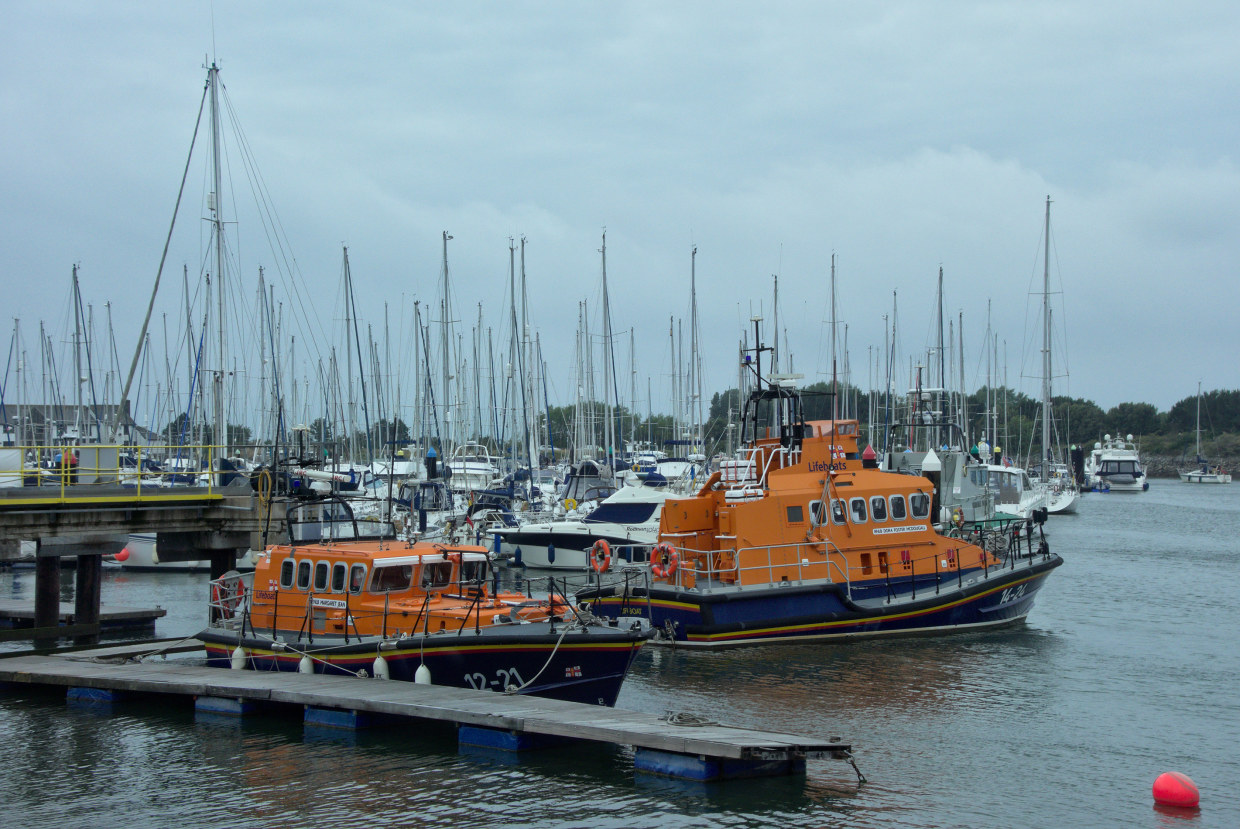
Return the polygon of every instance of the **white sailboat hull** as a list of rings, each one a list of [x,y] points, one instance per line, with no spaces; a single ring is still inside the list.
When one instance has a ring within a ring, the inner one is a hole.
[[[1231,473],[1213,472],[1191,471],[1193,472],[1179,472],[1181,482],[1193,483],[1212,484],[1229,484],[1232,480]]]

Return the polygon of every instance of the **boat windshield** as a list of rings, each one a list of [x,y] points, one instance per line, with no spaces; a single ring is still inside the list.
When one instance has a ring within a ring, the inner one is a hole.
[[[453,567],[451,561],[441,561],[443,562],[423,563],[420,584],[422,588],[437,588],[447,586],[451,581]]]
[[[378,566],[373,569],[369,590],[373,593],[383,593],[391,591],[401,591],[408,590],[412,583],[413,573],[413,565],[404,564],[400,565]]]
[[[589,523],[609,523],[630,525],[647,523],[651,520],[657,505],[648,502],[611,503],[605,502],[600,505],[584,520]]]

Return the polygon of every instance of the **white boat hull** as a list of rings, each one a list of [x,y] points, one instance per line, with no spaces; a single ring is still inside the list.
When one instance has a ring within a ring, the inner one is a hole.
[[[1180,481],[1190,483],[1215,484],[1230,484],[1233,476],[1229,473],[1203,472],[1180,472]]]
[[[185,561],[164,561],[159,558],[155,534],[130,534],[124,548],[128,555],[117,559],[122,568],[137,571],[180,572],[210,572],[211,564],[210,559]],[[247,550],[244,555],[238,557],[237,566],[238,571],[252,571],[255,565],[255,553]]]
[[[1068,488],[1057,492],[1053,490],[1049,491],[1046,506],[1048,514],[1068,514],[1075,513],[1080,494],[1074,489]]]
[[[619,554],[618,547],[629,546],[640,547],[632,553],[640,561],[648,549],[656,543],[658,527],[646,529],[603,524],[590,524],[560,521],[546,524],[533,524],[496,532],[499,537],[498,555],[530,567],[553,569],[584,570],[589,564],[589,551],[600,538],[608,542],[614,558]]]

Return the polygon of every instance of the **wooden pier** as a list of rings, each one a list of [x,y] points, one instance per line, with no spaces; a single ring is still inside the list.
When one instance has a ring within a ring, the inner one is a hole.
[[[161,608],[137,608],[117,606],[100,609],[96,622],[82,624],[76,615],[75,603],[59,602],[57,622],[59,636],[72,636],[89,627],[96,633],[100,631],[153,631],[156,619],[166,616],[167,611]],[[24,600],[0,599],[0,642],[9,637],[4,636],[4,630],[23,631],[10,638],[27,639],[31,638],[29,631],[33,628],[36,615],[34,601]]]
[[[110,453],[112,466],[95,461],[77,476],[55,476],[56,485],[47,485],[43,473],[31,477],[21,454],[8,449],[8,467],[0,457],[0,543],[12,550],[22,539],[35,541],[35,588],[33,624],[23,628],[34,643],[45,645],[70,634],[81,644],[96,643],[101,625],[100,614],[101,554],[116,552],[99,539],[123,539],[133,532],[156,533],[162,561],[210,560],[212,579],[236,567],[238,553],[250,548],[268,532],[281,533],[285,525],[284,506],[256,493],[244,479],[227,486],[149,486],[121,484],[127,474],[116,465],[120,447],[91,447],[91,453]],[[68,627],[58,624],[61,556],[76,557],[74,625]],[[92,543],[88,546],[60,545],[53,549],[41,543],[48,537]]]
[[[249,716],[273,706],[302,707],[307,725],[362,729],[383,719],[429,720],[456,724],[461,745],[516,751],[536,748],[566,739],[633,746],[635,770],[698,781],[804,773],[806,759],[843,759],[852,762],[850,745],[807,737],[734,727],[690,717],[666,718],[657,715],[522,695],[364,678],[214,668],[177,661],[124,662],[138,650],[132,646],[83,650],[52,656],[22,655],[0,659],[0,684],[64,687],[72,698],[110,702],[141,695],[162,695],[192,700],[200,713]]]

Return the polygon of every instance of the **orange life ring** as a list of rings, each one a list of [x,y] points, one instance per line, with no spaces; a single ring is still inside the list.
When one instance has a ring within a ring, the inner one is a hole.
[[[590,563],[593,570],[598,574],[602,574],[608,571],[611,563],[611,554],[609,545],[607,541],[603,539],[598,539],[591,548],[590,557]]]
[[[244,586],[238,577],[234,581],[224,577],[211,583],[211,598],[212,606],[218,608],[221,618],[230,619],[234,617],[242,601],[244,594]]]
[[[651,552],[650,562],[652,574],[659,578],[671,578],[677,570],[679,565],[679,558],[676,549],[666,542],[662,542],[655,546]]]

